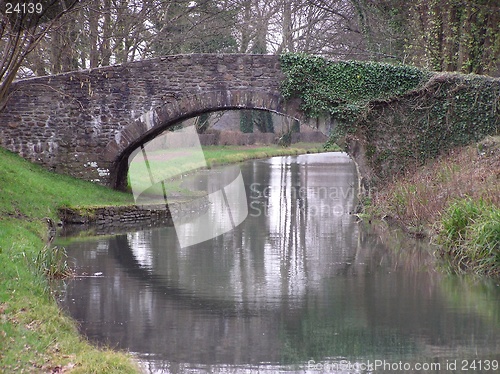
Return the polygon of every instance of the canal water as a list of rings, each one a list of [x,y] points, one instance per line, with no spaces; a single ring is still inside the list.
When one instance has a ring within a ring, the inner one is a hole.
[[[498,282],[474,280],[442,275],[433,270],[433,257],[424,243],[401,238],[395,233],[379,234],[351,214],[355,205],[357,180],[355,167],[347,155],[341,152],[257,160],[243,163],[241,168],[247,199],[247,217],[238,227],[210,240],[186,247],[180,245],[174,227],[155,228],[115,235],[74,240],[65,246],[77,273],[75,279],[66,282],[60,298],[61,305],[79,324],[82,333],[94,342],[133,352],[147,373],[269,373],[454,372],[495,372],[500,358],[500,288]],[[206,180],[219,179],[224,168],[216,168],[202,177]],[[199,183],[196,175],[185,183]]]

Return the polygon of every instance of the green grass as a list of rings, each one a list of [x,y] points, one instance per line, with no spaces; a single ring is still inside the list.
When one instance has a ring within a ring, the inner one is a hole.
[[[60,206],[89,205],[115,205],[132,204],[133,200],[130,195],[111,190],[91,183],[82,181],[66,176],[55,174],[44,170],[39,167],[11,154],[4,150],[0,150],[0,215],[22,218],[30,217],[34,219],[46,217],[57,220],[57,212],[55,208]]]
[[[47,218],[57,220],[57,208],[64,205],[89,205],[132,204],[131,196],[68,177],[48,172],[0,148],[0,358],[0,372],[51,372],[57,367],[73,368],[74,373],[134,373],[139,371],[129,355],[104,349],[97,349],[80,336],[73,320],[61,312],[49,291],[47,275],[53,275],[62,270],[54,267],[60,260],[64,261],[64,253],[45,245],[48,230]]]
[[[297,155],[307,153],[316,153],[324,151],[323,144],[313,143],[296,143],[288,147],[283,147],[276,145],[258,146],[254,147],[250,146],[245,147],[242,153],[242,146],[205,146],[203,149],[207,163],[210,166],[232,163],[240,162],[252,159],[264,158],[276,156]],[[340,150],[340,148],[332,149],[333,150]]]
[[[277,145],[255,146],[206,146],[202,147],[207,167],[210,168],[217,165],[232,164],[241,162],[252,159],[266,158],[270,157],[323,152],[324,148],[322,143],[296,143],[289,147],[282,147]],[[194,154],[192,149],[174,149],[170,155],[168,150],[164,150],[148,152],[149,158],[148,163],[153,170],[160,170],[163,177],[169,182],[165,184],[165,191],[168,196],[182,195],[183,197],[194,196],[192,191],[186,189],[181,185],[182,180],[176,177],[186,171],[194,170],[200,166],[200,159]],[[134,187],[141,191],[146,190],[147,195],[152,196],[163,196],[163,186],[160,184],[150,186],[150,179],[148,171],[143,162],[131,162],[129,173],[133,173],[134,177]],[[329,150],[341,150],[338,147]]]
[[[500,276],[500,209],[491,204],[487,204],[482,201],[475,201],[471,199],[461,199],[450,205],[443,215],[441,222],[441,228],[439,236],[439,242],[442,246],[441,253],[450,259],[451,270],[455,273],[471,272],[482,275],[493,275]]]

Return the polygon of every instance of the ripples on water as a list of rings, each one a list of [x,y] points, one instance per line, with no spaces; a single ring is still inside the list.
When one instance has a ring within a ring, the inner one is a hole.
[[[500,358],[500,294],[498,285],[493,282],[472,282],[462,278],[440,276],[429,267],[432,258],[423,243],[400,240],[393,233],[383,238],[358,224],[350,213],[354,208],[357,182],[354,166],[346,154],[330,153],[251,161],[241,165],[248,201],[248,218],[233,231],[190,247],[180,248],[173,226],[75,242],[66,247],[80,276],[66,284],[61,303],[80,324],[82,332],[94,341],[130,351],[137,355],[146,371],[151,373],[353,372],[384,371],[381,365],[392,372],[411,372],[416,364],[428,364],[426,372],[453,372],[453,363],[459,370],[464,360],[482,360],[483,370],[487,361]],[[411,365],[411,369],[397,367],[397,363]]]

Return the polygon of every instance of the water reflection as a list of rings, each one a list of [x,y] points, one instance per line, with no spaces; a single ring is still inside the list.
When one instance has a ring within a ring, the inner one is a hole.
[[[135,352],[149,372],[162,373],[207,372],[319,372],[350,372],[337,365],[343,360],[358,364],[373,360],[446,363],[447,360],[481,357],[491,359],[500,352],[500,315],[499,288],[495,285],[483,288],[465,287],[455,278],[443,278],[425,268],[429,262],[426,249],[414,242],[403,244],[405,251],[400,253],[392,242],[390,248],[383,243],[387,240],[363,229],[349,213],[353,209],[356,179],[352,163],[345,154],[329,154],[279,158],[245,163],[241,168],[249,203],[247,219],[234,230],[209,241],[181,249],[173,227],[154,229],[73,244],[68,250],[82,276],[68,284],[62,303],[81,324],[82,331],[91,339]]]

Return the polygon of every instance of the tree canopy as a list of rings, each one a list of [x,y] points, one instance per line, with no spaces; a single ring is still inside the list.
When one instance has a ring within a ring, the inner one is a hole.
[[[0,103],[4,101],[7,88],[14,78],[61,73],[67,71],[103,66],[171,54],[186,53],[272,53],[299,52],[323,56],[333,60],[367,60],[409,64],[434,70],[496,75],[500,75],[500,2],[496,0],[415,0],[410,3],[402,0],[145,0],[76,0],[10,1],[0,0]],[[41,4],[43,9],[29,13],[29,5]]]

